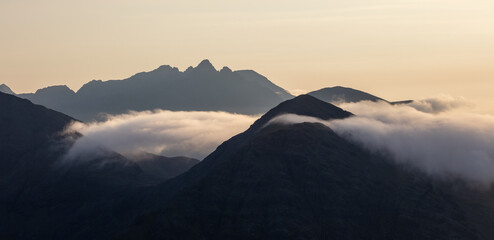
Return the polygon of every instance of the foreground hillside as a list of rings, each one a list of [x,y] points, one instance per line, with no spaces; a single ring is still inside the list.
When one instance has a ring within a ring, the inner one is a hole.
[[[270,122],[274,117],[289,113],[313,117],[325,120],[350,118],[353,114],[308,95],[303,95],[284,102],[267,112],[246,131],[225,142],[200,163],[190,158],[168,158],[147,154],[147,161],[134,162],[106,148],[95,155],[82,156],[67,162],[64,156],[77,133],[67,140],[67,136],[59,134],[73,118],[11,95],[0,93],[0,128],[0,165],[0,239],[281,239],[491,239],[494,235],[494,192],[489,189],[468,188],[465,183],[440,181],[405,166],[399,165],[385,156],[370,152],[338,135],[327,126],[317,123],[284,124]]]
[[[335,134],[329,127],[316,123],[303,123],[290,125],[278,124],[265,125],[274,117],[286,113],[292,113],[326,119],[337,119],[351,117],[350,113],[309,96],[304,95],[283,103],[263,116],[248,130],[224,143],[212,154],[185,174],[164,184],[158,191],[170,194],[161,201],[161,209],[142,216],[131,228],[119,235],[116,239],[490,239],[493,235],[484,226],[494,222],[485,216],[492,216],[493,208],[487,199],[492,199],[488,192],[477,192],[451,183],[437,181],[423,174],[396,164],[383,156],[369,152]],[[471,197],[472,192],[476,192],[477,196]]]
[[[75,119],[68,116],[11,95],[0,93],[0,239],[104,239],[115,234],[132,222],[134,217],[142,213],[136,207],[141,206],[141,202],[136,196],[142,190],[156,185],[165,180],[180,174],[192,167],[198,161],[190,158],[167,158],[159,156],[150,156],[138,164],[110,150],[103,149],[99,152],[92,152],[74,159],[64,159],[65,154],[72,144],[71,139],[79,137],[77,133],[70,137],[61,134],[65,127]]]

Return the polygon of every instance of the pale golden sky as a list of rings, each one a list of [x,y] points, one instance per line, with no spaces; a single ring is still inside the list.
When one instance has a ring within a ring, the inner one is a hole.
[[[227,65],[234,70],[254,69],[287,90],[314,90],[324,87],[339,85],[360,89],[390,100],[410,99],[440,94],[463,96],[475,103],[480,111],[494,114],[494,0],[312,0],[299,1],[289,0],[195,0],[142,0],[138,1],[118,0],[90,0],[82,1],[60,0],[0,0],[0,83],[5,83],[16,92],[31,92],[44,86],[65,84],[75,90],[92,79],[122,79],[142,71],[149,71],[165,64],[176,66],[182,70],[207,58],[218,68]]]

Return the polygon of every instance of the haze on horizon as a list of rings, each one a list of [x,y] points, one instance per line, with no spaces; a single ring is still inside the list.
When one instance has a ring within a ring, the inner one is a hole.
[[[76,90],[91,79],[122,79],[142,71],[149,71],[165,64],[178,67],[183,70],[207,57],[218,69],[226,65],[235,70],[253,69],[289,91],[302,90],[309,91],[331,86],[341,85],[366,91],[389,100],[415,99],[426,96],[445,94],[465,97],[475,103],[479,111],[494,114],[494,27],[494,2],[487,0],[438,0],[316,1],[234,1],[218,0],[202,1],[178,0],[168,1],[146,0],[137,2],[112,0],[72,2],[57,0],[37,1],[29,0],[15,1],[0,1],[0,53],[0,83],[5,83],[18,93],[31,92],[46,86],[64,84]]]

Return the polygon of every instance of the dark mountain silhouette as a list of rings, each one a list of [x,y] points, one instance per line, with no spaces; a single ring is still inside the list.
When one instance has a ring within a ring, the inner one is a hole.
[[[319,90],[308,93],[308,94],[317,98],[324,101],[331,103],[351,102],[368,101],[381,101],[388,102],[388,101],[365,92],[350,88],[338,86],[336,87],[324,88]]]
[[[202,110],[223,111],[247,114],[257,114],[264,113],[277,104],[293,97],[285,90],[277,86],[261,75],[253,71],[248,70],[242,71],[232,71],[226,67],[218,72],[208,60],[204,60],[196,68],[190,67],[183,73],[176,68],[164,65],[150,72],[142,72],[123,80],[99,81],[94,80],[86,84],[75,93],[65,86],[56,86],[40,90],[33,94],[25,94],[19,95],[22,97],[85,121],[97,119],[101,113],[116,114],[125,113],[130,110],[138,111],[159,109],[176,110]]]
[[[58,86],[53,86],[37,90],[36,93],[24,94],[19,94],[16,96],[23,98],[28,99],[33,102],[56,110],[63,108],[68,105],[74,104],[74,99],[75,93],[71,89],[64,85]]]
[[[72,139],[81,136],[75,132],[69,139],[61,134],[67,124],[75,120],[71,117],[8,94],[0,93],[0,239],[103,239],[120,231],[131,222],[134,217],[142,213],[132,208],[139,205],[140,200],[136,198],[142,190],[148,188],[185,171],[194,164],[193,160],[185,158],[166,158],[159,156],[149,157],[147,166],[157,168],[149,170],[112,151],[103,149],[97,154],[86,157],[82,156],[77,159],[64,159],[65,154],[72,143]],[[160,173],[164,175],[155,176]]]
[[[163,201],[175,195],[181,191],[201,181],[201,179],[210,173],[210,170],[228,160],[229,155],[239,149],[246,141],[254,136],[272,119],[277,116],[288,113],[302,115],[314,116],[318,118],[326,120],[333,119],[339,119],[351,116],[352,114],[325,102],[318,100],[313,97],[306,95],[302,95],[293,99],[285,101],[269,111],[256,121],[252,125],[249,129],[244,132],[233,137],[219,146],[215,151],[198,164],[192,168],[186,173],[168,181],[165,185],[161,186],[155,190],[152,194],[156,199],[160,199],[158,205]]]
[[[134,158],[135,161],[143,171],[152,176],[158,179],[163,180],[167,180],[171,178],[175,177],[185,172],[201,161],[192,158],[184,157],[168,157],[156,155],[148,153],[142,153]]]
[[[290,125],[266,124],[275,117],[287,113],[310,116],[326,120],[353,117],[351,113],[310,96],[303,95],[281,103],[261,117],[246,131],[223,143],[212,154],[183,174],[164,182],[155,175],[166,172],[178,174],[156,160],[163,159],[175,163],[181,159],[148,155],[149,162],[135,162],[109,150],[105,150],[91,158],[81,158],[71,162],[59,162],[72,142],[59,134],[73,118],[11,95],[0,93],[0,203],[0,239],[106,239],[114,235],[116,239],[481,239],[489,240],[494,236],[494,192],[468,189],[461,183],[442,182],[394,163],[385,156],[369,152],[335,134],[330,128],[318,123],[303,123]],[[177,164],[185,170],[197,161],[182,158],[185,162]]]
[[[330,128],[318,123],[305,123],[290,125],[273,124],[266,126],[270,119],[284,113],[300,114],[326,119],[346,118],[353,115],[334,106],[307,95],[303,95],[279,105],[263,116],[246,131],[225,142],[214,152],[186,173],[165,183],[148,196],[160,199],[154,203],[162,209],[142,216],[130,229],[120,235],[115,239],[491,239],[493,235],[488,225],[493,224],[492,195],[462,188],[461,186],[435,180],[390,161],[384,156],[368,152],[335,134]]]
[[[325,88],[308,93],[308,94],[326,102],[331,103],[353,103],[363,101],[371,101],[375,102],[380,101],[386,102],[395,105],[408,104],[414,101],[413,100],[409,100],[390,102],[386,100],[365,92],[355,89],[338,86],[334,87]]]
[[[15,95],[15,94],[7,85],[3,84],[1,84],[0,87],[0,92],[8,94]]]

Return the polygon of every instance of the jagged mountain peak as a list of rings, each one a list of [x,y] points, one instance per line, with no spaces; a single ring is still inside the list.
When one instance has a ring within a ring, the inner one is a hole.
[[[225,66],[220,70],[220,72],[225,73],[232,73],[232,71],[229,67]]]
[[[28,94],[20,96],[35,102],[75,117],[83,121],[99,120],[102,114],[118,114],[130,111],[141,111],[158,109],[192,111],[224,111],[245,114],[262,114],[277,104],[293,97],[282,88],[276,85],[261,75],[252,71],[245,72],[239,71],[232,72],[229,68],[223,68],[221,74],[216,70],[209,60],[204,60],[195,67],[189,67],[184,73],[171,65],[163,65],[149,72],[141,72],[123,80],[93,80],[83,85],[75,94],[69,93],[68,88],[61,92],[52,91],[48,94]]]
[[[196,70],[207,71],[218,71],[215,68],[208,59],[203,59],[205,60],[201,61],[197,67],[195,67]]]

